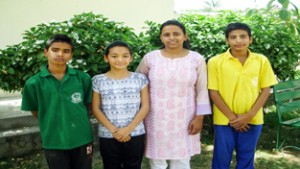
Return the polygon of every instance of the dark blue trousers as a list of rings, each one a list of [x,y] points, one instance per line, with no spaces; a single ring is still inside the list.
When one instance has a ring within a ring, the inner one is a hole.
[[[262,125],[250,125],[250,129],[246,132],[238,132],[233,128],[229,125],[225,126],[218,125],[214,125],[215,136],[214,141],[214,149],[212,165],[212,169],[229,169],[231,164],[232,156],[234,149],[236,152],[236,159],[237,163],[236,165],[236,169],[254,169],[254,155],[256,150],[256,146],[262,129]]]

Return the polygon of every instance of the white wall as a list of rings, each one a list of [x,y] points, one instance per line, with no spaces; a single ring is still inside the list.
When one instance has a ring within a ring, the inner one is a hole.
[[[62,21],[70,19],[76,14],[80,14],[84,12],[92,12],[96,14],[101,14],[113,21],[119,22],[123,22],[128,26],[134,28],[136,32],[141,32],[146,20],[158,22],[163,22],[169,19],[177,18],[176,17],[173,11],[173,0],[0,0],[0,49],[5,49],[9,45],[13,45],[22,42],[22,34],[27,30],[43,22],[58,21]]]

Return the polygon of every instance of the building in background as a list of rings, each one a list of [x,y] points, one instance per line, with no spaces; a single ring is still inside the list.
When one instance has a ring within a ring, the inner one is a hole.
[[[25,31],[30,29],[30,28],[42,23],[54,21],[64,21],[70,19],[75,15],[87,12],[92,12],[95,14],[101,14],[110,20],[118,22],[124,22],[126,26],[132,27],[136,32],[141,32],[144,26],[146,26],[145,22],[146,20],[158,22],[163,22],[169,19],[177,18],[173,9],[174,5],[173,0],[98,0],[25,0],[0,0],[0,7],[0,49],[5,49],[9,45],[13,45],[22,42],[22,35]]]

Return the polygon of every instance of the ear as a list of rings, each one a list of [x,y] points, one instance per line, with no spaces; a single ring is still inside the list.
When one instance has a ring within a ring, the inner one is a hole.
[[[160,39],[163,44],[162,35],[160,35]]]
[[[73,59],[73,51],[69,59],[69,61]]]
[[[252,35],[249,39],[249,43],[250,45],[253,41]]]
[[[130,62],[134,61],[133,60],[133,56],[130,56]]]
[[[189,38],[187,34],[185,34],[185,41],[189,39],[187,38]]]
[[[48,57],[47,54],[48,50],[46,49],[44,49],[44,53],[43,51],[45,57],[47,58]]]
[[[226,37],[225,40],[226,45],[229,45],[228,39]]]
[[[104,55],[104,60],[107,64],[108,63],[108,59],[106,55]]]

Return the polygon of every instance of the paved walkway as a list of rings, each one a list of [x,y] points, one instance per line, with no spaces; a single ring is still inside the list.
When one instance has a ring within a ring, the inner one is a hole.
[[[21,116],[30,114],[29,112],[25,112],[20,110],[21,100],[21,96],[20,92],[10,93],[5,92],[1,90],[0,91],[0,119],[5,118],[13,117],[17,116]]]

